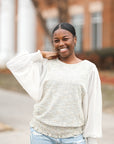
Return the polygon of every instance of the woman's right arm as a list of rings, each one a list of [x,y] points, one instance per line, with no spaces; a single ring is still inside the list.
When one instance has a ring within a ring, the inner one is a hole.
[[[32,98],[36,101],[38,101],[40,98],[39,94],[40,88],[40,80],[42,72],[45,71],[45,68],[43,70],[43,66],[45,67],[45,66],[47,62],[47,60],[43,58],[42,52],[39,49],[37,52],[33,53],[26,53],[18,55],[13,58],[9,61],[8,60],[7,66],[8,68],[12,73],[20,84]]]

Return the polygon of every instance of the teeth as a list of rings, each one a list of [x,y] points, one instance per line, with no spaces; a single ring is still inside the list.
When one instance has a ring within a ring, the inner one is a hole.
[[[60,52],[64,52],[67,51],[67,48],[64,48],[60,49]]]

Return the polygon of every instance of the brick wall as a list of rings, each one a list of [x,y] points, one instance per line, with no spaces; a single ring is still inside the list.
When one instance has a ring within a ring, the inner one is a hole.
[[[84,21],[83,38],[83,47],[84,51],[86,51],[91,50],[91,46],[90,41],[91,41],[90,28],[91,25],[90,20],[91,13],[89,9],[90,4],[93,2],[97,2],[101,1],[103,5],[103,11],[102,9],[103,19],[103,27],[102,36],[103,34],[102,41],[102,46],[103,48],[114,47],[114,16],[114,0],[83,0],[77,1],[79,0],[70,0],[69,2],[69,6],[74,5],[81,5],[84,9]],[[38,42],[37,49],[42,49],[43,45],[43,42],[45,34],[43,30],[42,25],[41,26],[40,21],[38,21],[38,38],[37,36]],[[54,8],[55,7],[56,9],[56,3],[55,5],[52,1],[51,5],[47,4],[45,5],[44,1],[40,0],[39,0],[40,2],[41,10],[42,12],[48,9]]]
[[[113,29],[114,25],[114,1],[112,0],[107,0],[109,1],[105,0],[104,0],[104,4],[103,17],[103,46],[104,48],[107,47],[105,48],[110,47],[114,47],[114,27]]]

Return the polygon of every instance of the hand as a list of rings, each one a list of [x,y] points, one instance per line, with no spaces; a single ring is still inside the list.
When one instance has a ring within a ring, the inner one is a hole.
[[[43,57],[49,60],[54,59],[58,57],[58,53],[57,52],[45,51],[41,51]]]

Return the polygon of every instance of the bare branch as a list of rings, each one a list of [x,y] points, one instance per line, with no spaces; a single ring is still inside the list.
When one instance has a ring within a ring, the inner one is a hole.
[[[50,0],[46,0],[44,1],[46,5],[49,4],[47,5],[51,4],[55,4],[57,6],[59,17],[59,22],[68,22],[69,20],[68,5],[68,0],[52,0],[48,1]],[[39,0],[32,0],[33,3],[36,9],[37,15],[37,16],[40,20],[41,23],[46,35],[47,35],[51,43],[52,43],[51,38],[51,34],[49,30],[46,25],[46,20],[44,19],[40,10],[40,5]]]
[[[38,1],[39,0],[32,0],[33,3],[36,8],[37,8],[39,4]]]
[[[39,18],[45,32],[45,33],[48,37],[50,41],[51,42],[52,42],[51,39],[51,34],[48,29],[46,25],[46,21],[43,17],[39,7],[39,3],[38,0],[32,0],[33,3],[36,9],[37,17]]]

